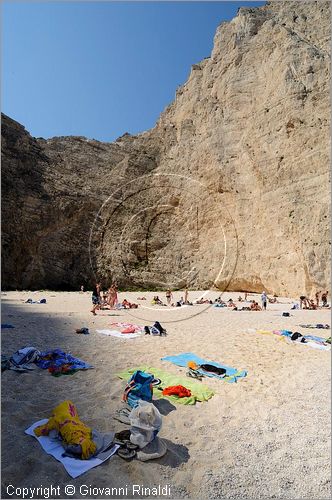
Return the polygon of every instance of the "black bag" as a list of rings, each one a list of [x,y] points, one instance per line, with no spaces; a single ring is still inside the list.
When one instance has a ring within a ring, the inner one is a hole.
[[[200,369],[201,369],[207,372],[214,373],[218,375],[222,375],[226,374],[226,369],[212,365],[208,364],[202,364],[204,365],[200,365]]]

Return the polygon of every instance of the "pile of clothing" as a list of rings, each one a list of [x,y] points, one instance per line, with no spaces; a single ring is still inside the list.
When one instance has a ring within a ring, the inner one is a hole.
[[[56,376],[72,374],[79,370],[85,370],[93,367],[89,364],[73,356],[69,353],[66,353],[60,349],[56,349],[43,352],[31,346],[26,346],[16,351],[10,358],[2,354],[2,371],[8,369],[20,372],[25,372],[33,370],[37,366],[43,369],[47,369],[52,375]]]

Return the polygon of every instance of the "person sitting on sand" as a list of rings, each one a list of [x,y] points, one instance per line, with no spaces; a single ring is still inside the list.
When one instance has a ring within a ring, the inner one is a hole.
[[[254,311],[261,311],[262,309],[257,302],[253,301],[250,307],[251,310]]]
[[[318,309],[317,308],[317,305],[315,303],[313,299],[312,300],[311,298],[310,303],[309,309],[314,310]]]
[[[239,296],[238,299],[239,302],[243,301],[242,300],[242,296]]]
[[[154,305],[164,305],[162,301],[160,300],[159,296],[154,296],[152,302],[150,302]]]
[[[202,300],[204,299],[199,299],[194,302],[197,304],[210,304],[213,302],[208,300],[209,299]]]
[[[228,307],[235,307],[235,302],[234,304],[233,299],[230,298],[228,302]]]
[[[270,298],[272,297],[268,297],[268,302],[271,303],[277,303],[277,301],[276,297]]]
[[[101,289],[101,285],[98,281],[95,286],[92,292],[92,299],[93,307],[91,311],[93,315],[97,315],[95,311],[101,307],[101,298],[100,293]]]

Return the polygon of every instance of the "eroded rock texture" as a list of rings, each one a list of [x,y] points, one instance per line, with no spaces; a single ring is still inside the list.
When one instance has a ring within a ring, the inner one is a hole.
[[[97,276],[106,283],[116,279],[121,287],[135,288],[183,287],[203,288],[215,285],[222,289],[272,292],[293,295],[329,287],[330,242],[329,237],[329,164],[330,8],[328,2],[289,2],[272,2],[261,8],[242,8],[231,22],[221,24],[216,31],[212,56],[192,66],[188,81],[177,90],[175,101],[163,112],[154,128],[136,136],[126,134],[113,143],[103,143],[81,137],[59,137],[46,140],[32,138],[23,127],[6,116],[2,117],[2,282],[4,288],[50,288],[77,289],[81,284],[90,285]]]

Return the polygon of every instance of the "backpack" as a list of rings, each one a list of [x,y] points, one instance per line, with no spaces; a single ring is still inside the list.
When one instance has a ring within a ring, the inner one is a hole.
[[[145,334],[159,335],[160,336],[167,335],[167,331],[162,327],[160,323],[156,321],[153,326],[145,326],[144,328]]]
[[[130,407],[134,408],[137,407],[140,400],[143,400],[148,402],[152,401],[153,390],[152,383],[154,379],[154,376],[143,371],[137,370],[128,381],[125,389],[123,395],[122,400],[127,403]]]

